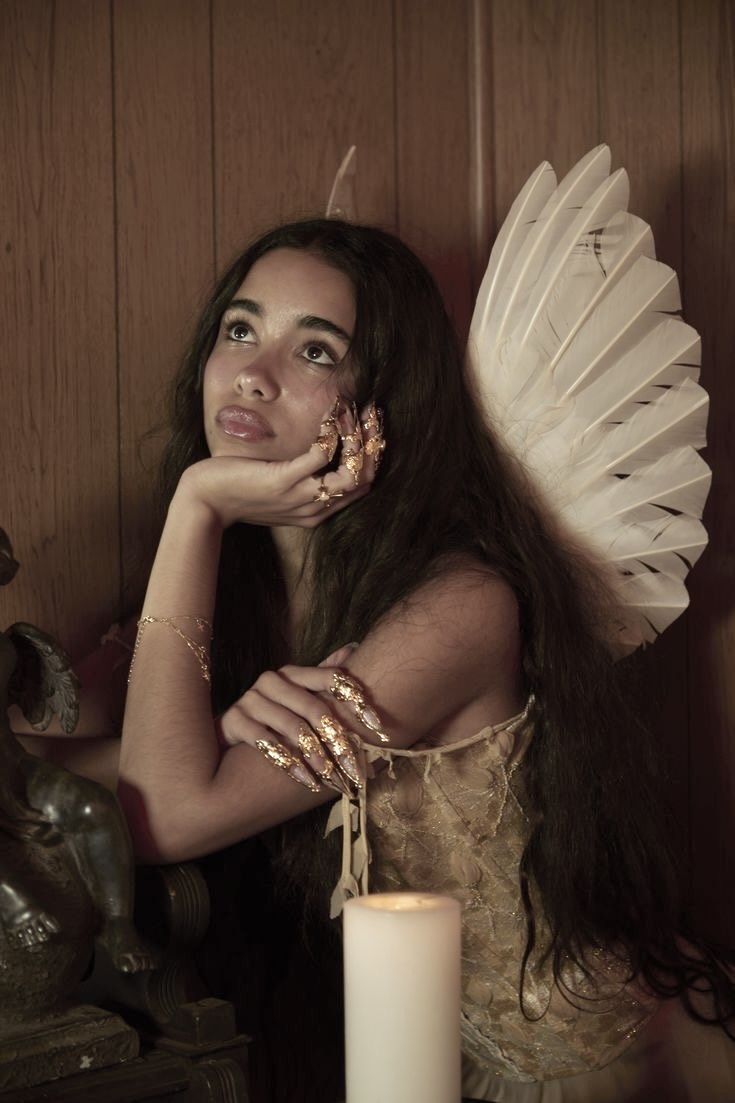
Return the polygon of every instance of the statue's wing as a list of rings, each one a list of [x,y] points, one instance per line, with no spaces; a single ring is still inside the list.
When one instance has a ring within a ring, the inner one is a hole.
[[[344,157],[335,177],[325,213],[327,218],[336,218],[354,222],[357,218],[356,189],[356,148],[353,144]]]
[[[12,546],[5,530],[0,527],[0,585],[6,585],[12,580],[16,573],[19,565],[13,556]]]
[[[628,180],[623,170],[610,174],[610,151],[602,145],[589,153],[558,185],[551,166],[542,163],[519,194],[497,238],[478,297],[470,331],[467,361],[487,417],[506,447],[523,463],[547,508],[575,544],[585,546],[603,568],[620,602],[623,618],[613,642],[620,651],[654,640],[689,604],[684,579],[708,540],[700,520],[712,474],[697,452],[705,443],[708,396],[698,383],[701,352],[698,334],[678,317],[681,304],[676,273],[656,260],[652,234],[646,223],[627,212]]]
[[[79,709],[78,696],[79,682],[71,667],[67,654],[53,638],[34,626],[23,622],[16,622],[6,632],[15,646],[18,662],[10,683],[10,702],[18,705],[29,723],[38,731],[45,730],[54,714],[58,716],[64,731],[68,734],[73,731],[78,719]]]

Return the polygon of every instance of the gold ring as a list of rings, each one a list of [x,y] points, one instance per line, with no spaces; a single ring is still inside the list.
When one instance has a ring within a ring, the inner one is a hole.
[[[382,429],[381,420],[376,405],[372,403],[369,409],[367,418],[363,423],[363,428],[367,431],[369,431],[376,428],[380,434]]]
[[[343,455],[343,461],[345,466],[352,475],[355,485],[358,485],[360,473],[362,469],[364,460],[363,451],[360,451]]]
[[[339,498],[345,495],[343,492],[330,492],[322,479],[319,485],[317,492],[313,497],[312,501],[324,504],[326,508],[329,508],[332,499]]]
[[[336,451],[339,438],[338,430],[334,419],[330,417],[327,421],[322,424],[320,433],[317,438],[316,443],[325,453],[328,463],[332,460]]]
[[[262,739],[256,740],[256,747],[272,762],[283,769],[287,770],[294,764],[295,760],[293,756],[285,748],[278,744],[272,743]]]
[[[301,725],[298,730],[298,742],[300,750],[306,759],[310,759],[313,753],[322,757],[320,743],[310,727],[306,725]]]
[[[386,447],[386,440],[379,434],[367,441],[365,445],[365,451],[367,455],[377,457]]]

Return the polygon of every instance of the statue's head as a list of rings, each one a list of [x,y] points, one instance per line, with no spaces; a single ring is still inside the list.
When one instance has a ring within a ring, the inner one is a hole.
[[[6,585],[12,580],[18,570],[19,564],[13,557],[12,546],[8,537],[4,529],[0,528],[0,585]]]

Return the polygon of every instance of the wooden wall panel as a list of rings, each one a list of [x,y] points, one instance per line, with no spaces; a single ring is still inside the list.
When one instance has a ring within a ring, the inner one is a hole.
[[[211,100],[210,0],[118,0],[114,7],[115,123],[118,307],[118,338],[120,367],[122,560],[125,602],[138,598],[147,576],[148,560],[158,531],[158,517],[151,505],[151,489],[160,454],[161,435],[143,436],[162,423],[165,391],[186,347],[197,314],[214,279]]]
[[[393,26],[390,0],[324,0],[317,5],[303,0],[252,0],[247,6],[236,0],[214,0],[214,61],[217,260],[221,269],[253,235],[280,221],[324,212],[335,172],[349,145],[358,145],[357,207],[360,220],[392,225],[395,217]]]
[[[714,471],[713,487],[705,516],[711,542],[692,578],[690,621],[690,705],[693,866],[695,896],[702,921],[713,934],[735,945],[735,863],[732,844],[735,833],[735,473],[733,350],[735,346],[735,187],[735,17],[729,0],[682,0],[682,58],[684,228],[687,318],[702,332],[704,355],[702,379],[712,398],[706,455]]]
[[[733,10],[731,0],[516,0],[194,0],[3,0],[0,45],[3,157],[0,163],[0,333],[2,369],[0,522],[14,539],[24,570],[1,597],[4,623],[21,614],[57,632],[76,653],[93,644],[116,610],[123,575],[129,590],[140,580],[133,567],[153,535],[147,487],[159,444],[138,451],[140,437],[159,417],[158,397],[187,338],[196,307],[212,277],[253,233],[278,220],[323,210],[336,167],[349,143],[357,142],[359,217],[397,228],[428,259],[462,328],[493,232],[530,170],[547,157],[561,174],[598,141],[607,141],[632,178],[632,208],[653,223],[660,257],[684,273],[686,315],[704,334],[704,381],[713,395],[709,456],[716,479],[707,517],[713,544],[693,574],[691,613],[651,651],[662,740],[672,747],[684,822],[684,791],[691,786],[695,891],[712,929],[735,940],[732,921],[717,911],[724,881],[729,915],[735,914],[730,816],[735,790],[735,701],[732,678],[735,493],[732,434],[735,394],[731,379],[734,203]]]
[[[2,598],[4,624],[19,616],[58,634],[74,654],[91,647],[109,621],[119,585],[117,456],[118,426],[115,351],[115,296],[111,156],[112,133],[109,8],[92,0],[18,2],[3,5],[0,49],[3,149],[0,201],[2,288],[0,299],[3,399],[0,439],[0,523],[8,530],[24,568]]]
[[[428,6],[417,0],[396,0],[396,116],[397,232],[428,264],[437,280],[462,337],[466,335],[473,305],[471,235],[469,212],[470,186],[470,143],[468,75],[469,49],[468,7],[456,0],[437,0]]]
[[[492,87],[492,124],[494,136],[494,184],[496,228],[502,221],[519,189],[539,162],[549,159],[560,179],[574,163],[599,142],[596,58],[596,5],[586,0],[567,0],[562,4],[549,0],[519,0],[515,3],[493,0],[485,50],[491,51]]]
[[[644,5],[634,0],[601,0],[598,45],[600,81],[600,131],[613,152],[613,166],[624,165],[631,179],[630,209],[652,225],[658,257],[682,274],[682,230],[680,76],[678,5],[666,0],[652,0]],[[649,722],[668,759],[672,783],[671,800],[680,834],[677,844],[688,850],[688,771],[689,737],[687,719],[687,623],[685,615],[669,628],[660,641],[637,662],[643,666]]]

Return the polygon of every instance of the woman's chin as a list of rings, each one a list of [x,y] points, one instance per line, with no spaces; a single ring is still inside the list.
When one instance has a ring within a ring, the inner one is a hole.
[[[272,462],[284,462],[294,459],[308,451],[308,445],[296,450],[292,448],[285,447],[272,440],[260,442],[242,441],[235,438],[231,440],[211,442],[209,451],[212,457],[235,457]]]

